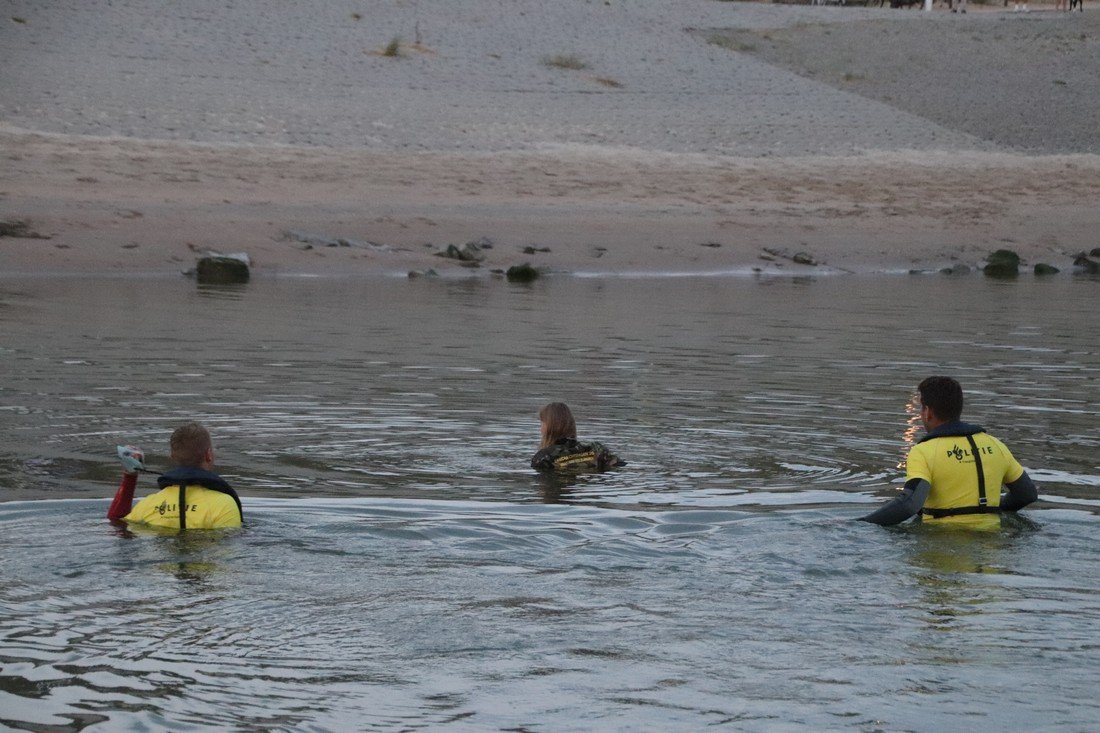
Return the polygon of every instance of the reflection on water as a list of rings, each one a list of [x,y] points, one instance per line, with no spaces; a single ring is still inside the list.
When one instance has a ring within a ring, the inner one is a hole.
[[[906,427],[902,434],[901,449],[903,453],[901,461],[897,465],[897,469],[901,472],[906,471],[906,460],[910,450],[919,441],[923,434],[923,424],[920,417],[921,404],[919,392],[915,391],[905,406],[906,420]]]
[[[1010,729],[1087,730],[1100,713],[1092,695],[1100,680],[1095,651],[1100,609],[1095,588],[1100,480],[1096,340],[1078,316],[1098,283],[1083,278],[1005,283],[937,278],[784,280],[549,280],[521,288],[487,281],[258,281],[243,288],[200,290],[186,280],[0,280],[0,492],[3,499],[75,498],[0,504],[0,726],[43,730],[209,728],[229,729],[694,730],[713,725],[742,730]],[[1043,486],[1040,506],[985,533],[916,525],[885,529],[851,521],[900,482],[905,453],[918,436],[912,388],[931,372],[957,375],[967,390],[967,418],[991,427]],[[171,428],[190,418],[209,424],[218,443],[220,468],[245,498],[247,526],[238,532],[173,534],[114,528],[101,518],[118,477],[113,445],[137,442],[160,467]],[[573,405],[582,438],[606,442],[630,463],[620,471],[543,477],[527,467],[538,440],[537,409],[553,399]]]

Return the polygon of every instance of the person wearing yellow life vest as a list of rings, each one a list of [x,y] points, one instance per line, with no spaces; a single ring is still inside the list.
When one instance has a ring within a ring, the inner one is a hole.
[[[159,491],[132,505],[139,470],[144,470],[144,457],[140,449],[127,446],[120,447],[119,454],[125,468],[122,481],[107,514],[109,520],[176,529],[211,529],[240,527],[244,519],[240,500],[234,489],[221,477],[212,471],[215,455],[210,433],[201,425],[192,421],[176,429],[170,437],[171,460],[177,466],[157,478]]]
[[[958,382],[950,377],[934,376],[922,381],[918,387],[921,401],[920,416],[927,433],[908,453],[906,480],[902,494],[860,520],[882,525],[895,525],[919,513],[924,521],[951,523],[957,517],[1017,511],[1039,498],[1036,486],[1005,445],[978,426],[962,422],[963,392]]]

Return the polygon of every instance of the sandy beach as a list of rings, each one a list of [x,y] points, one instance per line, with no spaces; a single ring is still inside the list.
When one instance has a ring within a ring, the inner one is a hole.
[[[980,262],[993,248],[1014,248],[1028,263],[1047,262],[1068,270],[1073,253],[1100,245],[1100,144],[1093,128],[1100,115],[1100,12],[1064,13],[1039,5],[1026,14],[972,4],[970,13],[732,3],[713,0],[539,3],[492,0],[317,3],[194,3],[164,11],[139,2],[70,2],[8,2],[0,28],[0,221],[24,221],[43,238],[0,237],[0,273],[169,273],[188,268],[203,249],[249,253],[257,274],[378,275],[420,270],[472,274],[525,262],[554,271],[614,274],[736,272],[898,272]],[[489,241],[477,270],[435,255],[449,243]],[[794,264],[797,253],[807,253],[816,265]]]

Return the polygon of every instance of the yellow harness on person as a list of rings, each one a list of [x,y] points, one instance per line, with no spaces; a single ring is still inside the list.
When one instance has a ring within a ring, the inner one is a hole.
[[[185,484],[168,486],[138,502],[123,520],[157,527],[177,529],[212,529],[238,527],[242,525],[242,515],[232,496],[195,484]]]
[[[933,430],[911,450],[907,460],[906,479],[920,478],[928,481],[933,487],[921,513],[927,519],[937,520],[968,515],[988,515],[1000,512],[1000,485],[1016,480],[1024,473],[1022,468],[1003,444],[978,426],[955,423]]]
[[[587,451],[585,452],[577,453],[560,456],[553,459],[554,468],[558,470],[567,469],[597,468],[599,464],[596,451]]]

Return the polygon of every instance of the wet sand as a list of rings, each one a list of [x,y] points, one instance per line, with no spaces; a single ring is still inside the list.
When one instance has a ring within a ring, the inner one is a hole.
[[[0,220],[25,220],[49,239],[0,238],[0,272],[171,272],[187,268],[201,250],[248,251],[259,274],[381,274],[428,268],[466,274],[523,263],[569,272],[902,271],[976,262],[999,246],[1065,268],[1074,252],[1095,247],[1100,215],[1100,155],[1088,125],[1100,103],[1086,82],[1097,77],[1097,13],[950,13],[704,2],[509,4],[472,0],[425,12],[415,2],[273,9],[265,4],[196,5],[156,17],[142,3],[19,5],[0,25]],[[475,272],[434,255],[443,247],[486,237],[494,244]],[[283,235],[287,230],[352,241],[353,247],[311,246]],[[991,50],[1018,63],[978,73]],[[400,34],[406,39],[399,58],[384,57],[379,50]],[[585,66],[566,70],[547,62],[564,54]],[[910,74],[899,73],[893,58],[917,59]],[[791,262],[802,251],[824,268]]]

